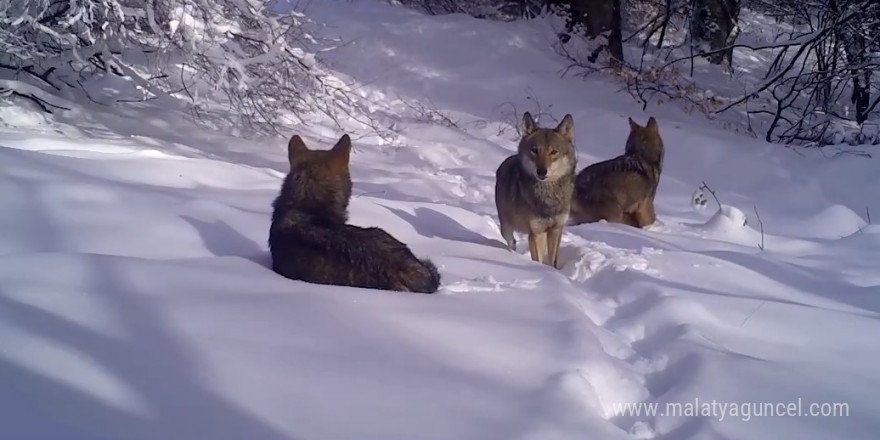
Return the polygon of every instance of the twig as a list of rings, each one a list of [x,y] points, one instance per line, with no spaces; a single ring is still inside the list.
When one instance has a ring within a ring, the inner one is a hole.
[[[420,103],[416,103],[410,102],[398,96],[398,99],[402,101],[405,105],[416,113],[416,117],[419,118],[419,122],[434,123],[450,128],[455,128],[461,130],[458,122],[453,120],[446,114],[439,110],[437,106],[430,98],[425,98],[429,105],[428,107]]]
[[[705,182],[706,181],[702,181],[701,184],[700,189],[708,191],[713,197],[718,205],[719,209],[721,209],[722,205],[715,192],[715,191],[710,188]]]
[[[870,211],[868,207],[866,207],[866,210],[867,220],[866,224],[859,227],[857,232],[862,234],[864,229],[872,224],[871,222]]]
[[[528,90],[528,94],[526,97],[527,100],[532,100],[535,104],[537,111],[535,115],[536,121],[540,122],[541,116],[545,115],[553,119],[554,123],[558,123],[558,122],[550,110],[553,104],[549,104],[546,108],[545,112],[543,108],[539,99],[533,89],[529,85]]]
[[[744,319],[741,323],[739,327],[742,328],[760,308],[764,307],[763,306],[766,302],[766,300],[762,300],[760,304],[747,316]]]
[[[509,119],[509,122],[513,127],[518,139],[521,135],[517,115],[519,114],[517,108],[515,104],[511,102],[505,102],[495,108],[498,109],[505,106],[510,106],[512,110],[508,113],[501,110],[501,115],[502,121]],[[507,128],[502,125],[498,131],[497,136],[502,136],[507,132]]]
[[[758,246],[760,250],[764,251],[764,234],[763,223],[758,212],[756,205],[753,207],[758,221],[761,235],[761,242]]]
[[[516,105],[512,102],[508,101],[497,106],[496,108],[501,110],[502,121],[508,120],[514,128],[518,138],[522,136],[520,129],[521,114]],[[526,99],[534,103],[534,109],[530,112],[539,123],[542,116],[548,116],[556,123],[560,122],[550,113],[551,104],[544,108],[542,106],[539,99],[535,95],[534,90],[528,87]],[[509,106],[512,110],[509,112],[505,112],[502,107]],[[503,135],[506,129],[500,128],[498,134],[499,136]]]

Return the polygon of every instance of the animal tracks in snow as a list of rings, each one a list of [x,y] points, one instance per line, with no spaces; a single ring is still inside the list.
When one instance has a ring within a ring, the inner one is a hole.
[[[639,284],[646,279],[662,278],[660,270],[651,266],[651,258],[663,254],[663,250],[645,246],[617,247],[602,241],[587,240],[574,234],[566,234],[560,253],[560,271],[590,299],[581,308],[604,307],[605,319],[600,319],[599,325],[613,340],[604,342],[604,350],[611,359],[598,360],[586,359],[576,371],[589,385],[590,392],[584,395],[586,400],[598,401],[600,415],[635,439],[649,439],[659,437],[654,427],[654,416],[621,414],[621,408],[653,401],[687,377],[678,371],[682,368],[700,368],[692,359],[686,358],[671,360],[664,347],[688,332],[684,327],[652,322],[655,309],[662,311],[670,307],[681,308],[681,304]],[[631,291],[626,296],[621,291]]]
[[[607,269],[618,271],[632,270],[647,273],[653,275],[659,275],[659,271],[649,268],[649,256],[662,254],[662,250],[646,247],[636,251],[614,247],[599,241],[587,241],[579,238],[575,239],[569,238],[569,243],[564,243],[560,248],[560,263],[561,271],[573,281],[583,283],[600,271]]]
[[[456,281],[442,287],[441,292],[450,294],[454,293],[475,292],[502,292],[510,288],[525,290],[532,290],[538,288],[541,279],[527,279],[508,281],[499,281],[490,275],[483,277],[478,277],[471,279]]]

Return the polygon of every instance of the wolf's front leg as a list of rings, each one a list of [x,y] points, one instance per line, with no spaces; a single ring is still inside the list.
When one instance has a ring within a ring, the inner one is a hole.
[[[543,263],[545,261],[547,253],[547,236],[546,232],[542,232],[538,233],[534,232],[529,232],[529,244],[531,259],[534,261]]]
[[[563,227],[550,228],[546,233],[547,253],[544,263],[558,269],[558,253],[561,242],[561,238]]]

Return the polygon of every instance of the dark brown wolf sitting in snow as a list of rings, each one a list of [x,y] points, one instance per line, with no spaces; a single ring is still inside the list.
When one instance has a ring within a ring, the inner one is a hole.
[[[283,183],[280,194],[274,201],[269,243],[274,271],[290,279],[322,284],[425,293],[436,293],[440,284],[440,276],[433,262],[416,258],[408,247],[378,227],[363,228],[347,224],[347,209],[351,195],[352,185],[349,169],[351,141],[348,135],[344,135],[331,150],[309,150],[299,135],[293,135],[288,144],[290,171]]]

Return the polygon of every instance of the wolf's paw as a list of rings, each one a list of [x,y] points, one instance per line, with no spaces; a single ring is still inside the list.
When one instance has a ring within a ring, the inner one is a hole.
[[[515,253],[516,251],[516,247],[517,243],[516,239],[512,238],[506,241],[508,250]]]
[[[665,223],[658,218],[656,218],[653,223],[650,224],[643,227],[642,229],[649,231],[659,231],[664,230],[665,226],[666,226]]]

